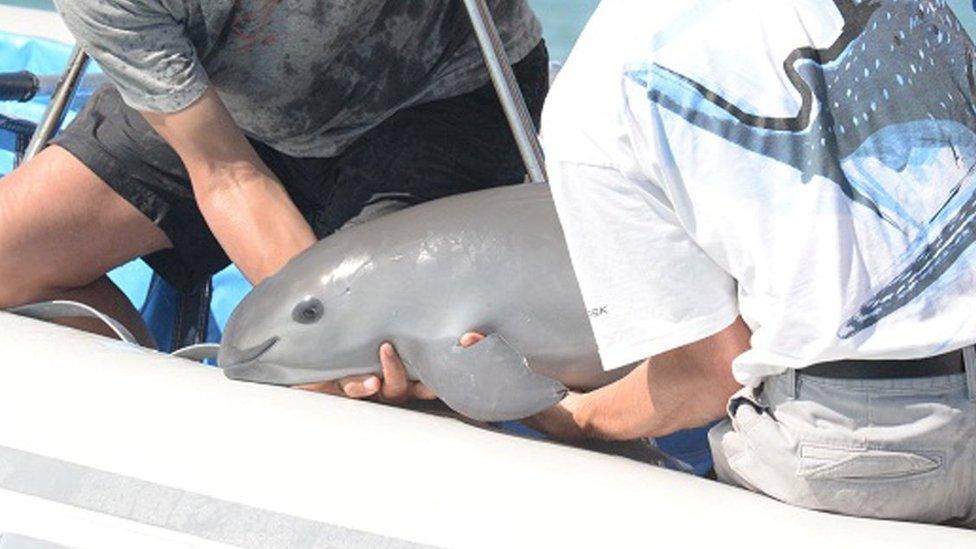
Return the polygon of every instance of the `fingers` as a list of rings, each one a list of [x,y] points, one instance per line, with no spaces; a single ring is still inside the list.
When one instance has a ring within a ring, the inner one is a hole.
[[[338,386],[337,382],[331,381],[327,382],[323,382],[319,383],[294,386],[294,388],[305,391],[321,393],[339,396],[344,396],[341,390]]]
[[[339,380],[299,386],[295,388],[338,396],[362,399],[377,396],[386,402],[401,403],[410,399],[433,400],[437,398],[436,393],[430,388],[422,383],[413,382],[409,379],[406,368],[393,346],[389,343],[383,343],[379,351],[383,374],[383,380],[371,375],[351,377]],[[472,332],[461,337],[459,344],[463,347],[470,347],[485,339],[484,335]]]
[[[470,332],[463,335],[459,341],[459,345],[462,347],[470,347],[484,340],[487,337],[479,333]]]
[[[368,398],[374,396],[380,392],[382,385],[380,379],[375,376],[355,376],[338,380],[338,384],[343,393],[350,398],[361,399]]]
[[[402,403],[410,399],[433,400],[437,398],[435,392],[423,383],[413,382],[409,379],[405,366],[393,346],[389,343],[384,343],[380,349],[380,357],[384,375],[384,382],[380,394],[382,400],[392,403]]]
[[[405,366],[390,343],[384,343],[380,348],[380,357],[383,373],[384,382],[380,392],[381,397],[388,402],[400,403],[412,396],[411,385]]]
[[[371,375],[365,375],[363,376],[353,376],[336,381],[332,381],[298,386],[296,388],[303,390],[333,395],[359,399],[368,398],[375,395],[380,391],[381,385],[379,378]]]

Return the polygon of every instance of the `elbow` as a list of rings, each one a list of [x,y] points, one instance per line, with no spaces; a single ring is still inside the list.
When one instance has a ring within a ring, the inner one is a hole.
[[[683,430],[701,427],[722,419],[727,416],[728,404],[730,400],[741,387],[730,375],[728,379],[724,377],[710,379],[709,388],[703,388],[695,402],[690,402],[680,413],[670,416],[665,424],[661,425],[664,434],[669,434]]]

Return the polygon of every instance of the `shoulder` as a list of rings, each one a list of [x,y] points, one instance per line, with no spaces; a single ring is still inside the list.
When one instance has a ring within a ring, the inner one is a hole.
[[[185,18],[185,6],[180,0],[53,0],[65,24],[79,42],[92,54],[98,53],[92,50],[115,48],[114,54],[126,56],[165,43],[174,36],[182,35],[184,31],[182,22]]]
[[[183,10],[182,3],[171,0],[53,0],[56,8],[70,28],[75,27],[95,28],[100,26],[102,30],[121,29],[131,26],[131,22],[146,21],[158,22],[160,16],[177,22]]]
[[[141,111],[173,113],[186,108],[203,94],[209,83],[204,69],[197,58],[195,49],[184,27],[183,0],[55,0],[67,27],[86,51],[97,62],[119,91],[128,106]]]

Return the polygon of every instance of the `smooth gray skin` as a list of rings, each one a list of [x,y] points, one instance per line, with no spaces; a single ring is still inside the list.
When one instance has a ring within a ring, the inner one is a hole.
[[[604,372],[547,184],[526,184],[454,196],[423,204],[347,229],[325,239],[254,289],[233,313],[226,327],[218,361],[231,379],[286,385],[315,383],[358,374],[382,374],[377,350],[385,340],[394,343],[412,378],[425,382],[453,409],[476,420],[495,421],[525,418],[562,400],[567,388],[589,391],[625,376],[627,370]],[[324,305],[322,319],[307,325],[294,320],[311,297]],[[456,346],[459,336],[472,331],[489,335],[485,341],[464,350]]]

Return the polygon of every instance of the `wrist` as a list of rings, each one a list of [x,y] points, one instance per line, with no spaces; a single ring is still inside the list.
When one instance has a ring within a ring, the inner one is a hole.
[[[566,400],[566,408],[570,412],[572,420],[581,437],[586,438],[602,438],[595,427],[596,407],[595,399],[592,393],[572,393]]]

